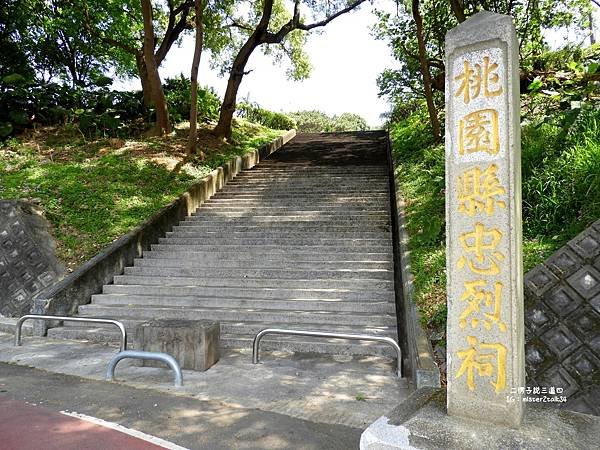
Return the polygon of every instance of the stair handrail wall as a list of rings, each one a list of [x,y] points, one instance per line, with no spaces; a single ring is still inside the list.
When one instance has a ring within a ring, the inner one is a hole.
[[[270,328],[262,330],[254,336],[252,357],[254,365],[259,363],[259,350],[260,342],[265,335],[272,334],[299,336],[318,337],[342,339],[369,341],[379,342],[390,346],[395,350],[397,358],[397,374],[398,378],[402,378],[402,352],[397,342],[393,339],[389,337],[359,334],[336,333],[315,331],[283,329]]]
[[[15,346],[22,346],[21,333],[23,323],[28,320],[55,321],[65,321],[85,323],[94,323],[115,325],[119,329],[121,334],[120,347],[120,351],[122,352],[127,350],[127,332],[123,323],[119,321],[111,319],[89,318],[48,315],[31,314],[20,317],[16,323],[15,334]]]
[[[179,197],[132,231],[124,235],[109,245],[66,277],[38,294],[34,300],[32,312],[41,315],[71,316],[76,314],[80,305],[89,304],[92,295],[100,293],[104,285],[111,283],[115,275],[122,274],[126,266],[131,266],[135,258],[141,257],[143,252],[148,249],[183,219],[193,213],[203,203],[209,199],[240,172],[253,167],[295,137],[297,131],[291,130],[259,149],[246,154],[242,157],[237,156],[211,172],[208,176],[193,185]],[[37,336],[45,336],[49,325],[43,321],[35,321],[33,334]],[[60,323],[54,323],[50,326],[60,326]]]
[[[424,387],[440,387],[440,371],[433,357],[433,352],[431,344],[424,329],[420,326],[420,317],[413,297],[414,293],[413,276],[411,272],[410,253],[408,246],[408,236],[405,219],[404,202],[395,178],[395,167],[390,136],[387,132],[387,150],[390,190],[391,218],[393,242],[395,291],[396,295],[396,311],[398,322],[398,331],[399,343],[405,352],[404,369],[409,372],[414,384],[417,389]]]

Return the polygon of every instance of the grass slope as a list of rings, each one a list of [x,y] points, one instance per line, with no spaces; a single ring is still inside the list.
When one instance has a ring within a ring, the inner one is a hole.
[[[590,108],[580,113],[575,121],[563,116],[547,118],[525,125],[522,130],[523,227],[524,271],[531,269],[600,217],[600,110]],[[440,336],[445,334],[446,317],[445,232],[445,191],[444,146],[432,144],[426,115],[416,114],[392,126],[391,133],[394,160],[396,164],[396,177],[405,201],[412,269],[415,279],[415,301],[428,328]]]
[[[0,198],[29,200],[38,203],[53,226],[58,246],[58,257],[71,269],[88,259],[109,243],[138,225],[184,192],[192,184],[235,155],[242,155],[278,137],[283,133],[240,120],[236,122],[233,139],[235,145],[224,145],[210,138],[208,132],[201,133],[200,144],[206,154],[205,161],[184,161],[187,132],[185,125],[179,127],[172,136],[161,138],[142,138],[133,140],[103,139],[87,141],[75,130],[55,129],[42,129],[25,136],[7,142],[0,149]],[[174,170],[179,163],[181,170]]]

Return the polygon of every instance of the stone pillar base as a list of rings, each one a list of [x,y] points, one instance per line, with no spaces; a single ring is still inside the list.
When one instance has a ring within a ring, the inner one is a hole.
[[[519,429],[449,416],[446,412],[446,392],[442,389],[424,388],[415,392],[407,399],[388,414],[379,418],[362,433],[360,444],[360,450],[434,449],[481,450],[505,449],[536,450],[540,449],[575,450],[598,448],[598,436],[600,436],[600,417],[577,413],[540,404],[527,405],[523,423]]]

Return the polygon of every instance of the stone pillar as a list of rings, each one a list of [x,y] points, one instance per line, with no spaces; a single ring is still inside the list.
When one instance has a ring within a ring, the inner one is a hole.
[[[519,387],[525,386],[521,220],[520,123],[518,45],[511,17],[483,11],[473,16],[446,34],[446,185],[448,322],[447,335],[448,380],[447,397],[448,414],[513,426],[521,424],[523,406],[516,394]]]

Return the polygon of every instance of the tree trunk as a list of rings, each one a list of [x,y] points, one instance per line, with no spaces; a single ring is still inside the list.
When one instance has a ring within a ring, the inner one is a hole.
[[[228,81],[226,90],[221,108],[219,120],[214,130],[214,134],[218,137],[230,140],[232,133],[232,121],[236,106],[237,93],[244,75],[244,70],[249,58],[254,50],[259,45],[259,41],[255,35],[252,35],[240,50],[233,63]]]
[[[142,12],[144,27],[144,46],[143,50],[144,56],[144,60],[147,70],[151,92],[152,103],[154,104],[156,113],[156,121],[155,130],[157,135],[161,136],[171,132],[167,105],[162,86],[154,54],[154,36],[152,12],[152,6],[149,0],[141,0]]]
[[[433,99],[431,76],[429,70],[429,66],[423,32],[423,24],[421,15],[419,9],[420,7],[419,0],[412,0],[412,13],[416,26],[419,55],[420,68],[422,75],[427,106],[428,111],[432,128],[433,137],[435,142],[439,142],[441,137],[440,126],[436,108]]]
[[[152,104],[152,98],[151,87],[147,69],[146,65],[144,60],[143,51],[139,51],[135,53],[136,64],[138,71],[138,75],[140,79],[142,89],[143,101],[144,107],[149,108]]]
[[[453,12],[454,15],[459,23],[463,23],[466,19],[464,11],[464,5],[462,0],[450,0],[451,8]]]
[[[198,73],[202,50],[203,44],[203,35],[204,31],[203,22],[203,0],[195,0],[195,24],[196,28],[195,47],[191,71],[191,86],[190,99],[191,103],[190,114],[190,129],[188,143],[188,154],[191,154],[195,152],[197,136],[198,104],[197,100],[198,94]]]

